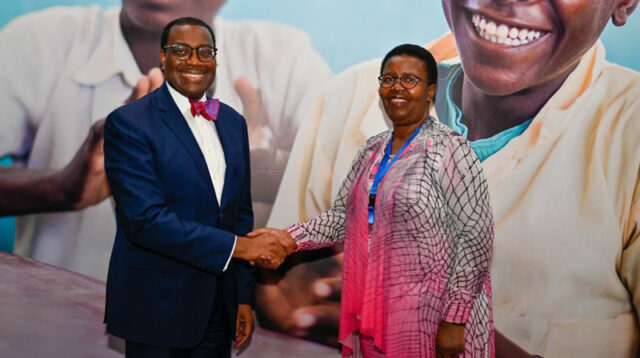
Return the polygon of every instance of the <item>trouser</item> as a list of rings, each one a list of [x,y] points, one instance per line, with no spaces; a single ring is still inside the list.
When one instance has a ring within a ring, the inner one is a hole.
[[[222,292],[221,288],[217,290],[203,338],[199,344],[192,348],[177,348],[147,345],[126,340],[126,358],[207,358],[230,357],[231,353],[231,345],[232,337]]]

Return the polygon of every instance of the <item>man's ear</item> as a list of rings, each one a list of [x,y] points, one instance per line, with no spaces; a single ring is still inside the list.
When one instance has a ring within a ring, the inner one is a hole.
[[[160,60],[160,67],[164,75],[165,69],[165,61],[166,63],[165,51],[162,49],[161,48],[159,52]]]
[[[612,21],[614,25],[618,26],[622,26],[626,24],[628,18],[638,5],[639,0],[619,0],[615,10],[612,16]]]

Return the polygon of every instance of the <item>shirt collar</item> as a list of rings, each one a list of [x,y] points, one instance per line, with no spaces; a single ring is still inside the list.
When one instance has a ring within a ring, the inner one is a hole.
[[[468,134],[468,128],[462,121],[462,114],[461,110],[454,100],[454,88],[457,82],[461,80],[462,72],[462,68],[461,64],[442,63],[438,65],[438,87],[443,89],[437,92],[436,101],[436,110],[439,116],[439,120],[466,138]],[[470,146],[474,150],[480,161],[483,161],[503,148],[510,141],[521,134],[528,128],[533,119],[530,119],[525,122],[495,134],[494,136],[473,141],[469,141]]]
[[[134,87],[141,75],[142,75],[121,30],[119,18],[120,12],[118,8],[105,10],[105,20],[102,26],[101,34],[96,47],[83,66],[74,73],[73,77],[79,84],[83,85],[94,86],[103,82],[116,75],[122,75],[123,79],[129,86]]]
[[[175,89],[166,81],[166,84],[170,94],[179,110],[183,114],[191,109],[191,105],[187,97],[180,93]],[[203,95],[200,101],[206,100],[206,95]]]

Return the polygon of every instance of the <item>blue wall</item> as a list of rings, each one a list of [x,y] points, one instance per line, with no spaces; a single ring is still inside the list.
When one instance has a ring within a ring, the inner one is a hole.
[[[222,15],[230,19],[264,19],[288,24],[306,31],[319,51],[323,55],[335,72],[362,61],[382,56],[395,45],[406,42],[422,44],[444,33],[448,29],[443,16],[440,1],[410,0],[397,1],[371,0],[229,0],[222,11]],[[640,33],[640,9],[638,9],[625,27],[617,28],[610,24],[603,34],[609,60],[640,71],[640,51],[635,43]],[[27,12],[54,5],[85,5],[97,3],[107,7],[120,5],[121,0],[5,0],[0,2],[0,26],[4,25],[14,17]]]
[[[15,232],[15,222],[14,218],[10,217],[2,217],[0,220],[0,251],[13,252]],[[11,166],[11,160],[9,157],[0,158],[0,166]]]

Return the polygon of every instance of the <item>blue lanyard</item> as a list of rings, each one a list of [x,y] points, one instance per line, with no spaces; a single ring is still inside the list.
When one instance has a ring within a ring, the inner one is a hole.
[[[369,196],[368,213],[368,224],[371,225],[374,223],[375,211],[375,205],[377,190],[380,182],[384,177],[390,168],[411,142],[416,136],[426,121],[425,119],[419,126],[396,154],[389,162],[393,138],[393,131],[387,146],[383,157],[381,161],[375,176],[374,179]]]

